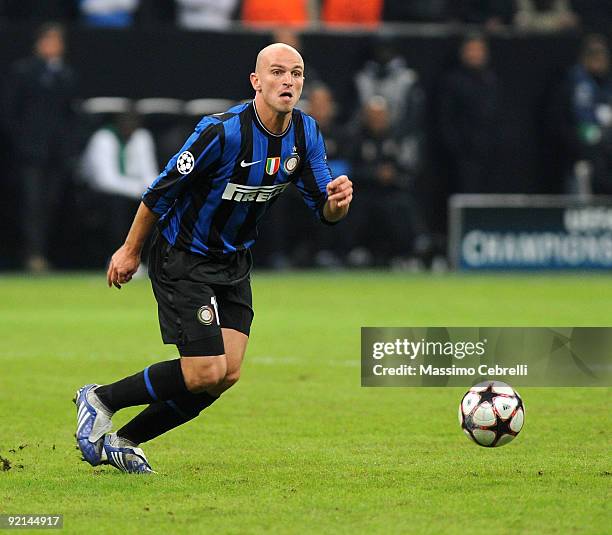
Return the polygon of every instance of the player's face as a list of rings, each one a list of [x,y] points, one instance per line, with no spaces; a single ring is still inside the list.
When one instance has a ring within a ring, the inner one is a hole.
[[[274,50],[266,57],[255,76],[253,83],[255,90],[260,92],[265,103],[273,110],[279,113],[288,113],[295,107],[301,95],[304,81],[304,68],[302,58],[293,51],[286,49]]]

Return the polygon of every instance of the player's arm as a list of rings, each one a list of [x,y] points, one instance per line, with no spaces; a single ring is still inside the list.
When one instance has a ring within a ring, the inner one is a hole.
[[[211,118],[205,118],[197,125],[196,129],[183,146],[180,152],[173,157],[159,176],[146,190],[124,245],[112,257],[107,274],[108,285],[120,288],[121,284],[129,282],[139,266],[141,253],[144,243],[158,219],[167,212],[181,194],[195,178],[205,176],[216,164],[220,157],[219,127]]]
[[[145,241],[158,219],[158,215],[141,202],[125,242],[114,254],[111,259],[107,273],[107,278],[108,286],[113,285],[120,290],[122,284],[129,282],[139,267],[142,249]]]
[[[324,141],[321,132],[313,121],[305,124],[307,144],[307,159],[300,175],[295,183],[307,205],[318,214],[323,223],[334,224],[346,216],[352,199],[353,191],[353,184],[345,174],[333,179],[327,161]]]

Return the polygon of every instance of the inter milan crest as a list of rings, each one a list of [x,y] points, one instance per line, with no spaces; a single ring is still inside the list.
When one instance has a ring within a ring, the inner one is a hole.
[[[300,159],[298,155],[299,154],[291,154],[285,161],[283,165],[283,170],[284,168],[285,173],[289,174],[293,173],[296,169],[299,163]]]
[[[267,174],[272,175],[276,174],[278,171],[280,167],[280,157],[269,157],[271,158],[267,158],[266,163],[265,170]]]
[[[180,154],[177,160],[176,166],[179,173],[184,175],[188,174],[193,170],[195,159],[191,152],[185,151]]]
[[[204,305],[198,309],[197,314],[197,318],[199,322],[205,325],[211,325],[215,317],[214,311],[212,307],[207,305]]]

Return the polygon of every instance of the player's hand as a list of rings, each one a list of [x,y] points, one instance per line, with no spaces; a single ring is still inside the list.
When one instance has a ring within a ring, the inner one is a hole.
[[[329,207],[334,213],[343,207],[346,211],[352,200],[353,192],[353,187],[352,183],[346,175],[341,175],[336,178],[327,184],[327,190]]]
[[[116,251],[112,257],[107,272],[107,282],[110,288],[113,284],[116,288],[121,289],[121,285],[130,281],[138,269],[140,262],[140,254],[135,252],[124,245]]]

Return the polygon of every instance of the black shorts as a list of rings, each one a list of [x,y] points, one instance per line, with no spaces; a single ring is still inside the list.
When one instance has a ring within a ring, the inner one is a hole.
[[[221,328],[234,329],[249,336],[253,315],[250,281],[251,255],[249,250],[228,254],[207,257],[173,248],[159,233],[152,243],[149,259],[149,274],[154,294],[158,304],[158,314],[161,333],[164,344],[176,344],[182,356],[203,356],[224,354]]]

